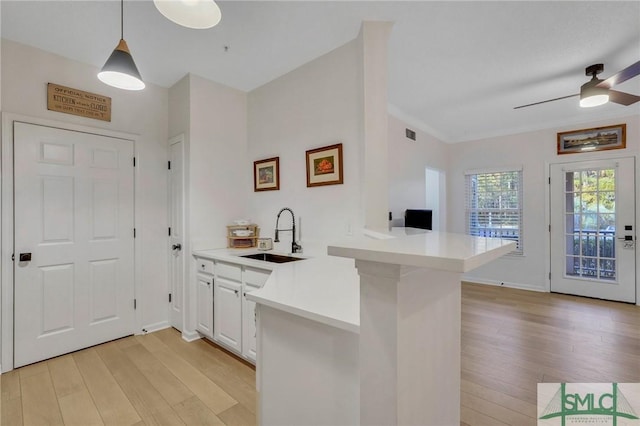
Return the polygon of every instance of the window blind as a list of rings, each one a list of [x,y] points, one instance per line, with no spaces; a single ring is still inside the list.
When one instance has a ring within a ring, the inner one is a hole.
[[[466,220],[468,234],[474,236],[501,238],[515,241],[518,245],[512,254],[523,255],[523,229],[522,206],[523,202],[522,179],[522,170],[500,170],[465,174]]]

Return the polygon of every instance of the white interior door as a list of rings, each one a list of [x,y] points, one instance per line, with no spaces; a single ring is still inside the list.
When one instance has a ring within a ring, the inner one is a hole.
[[[550,165],[551,187],[551,291],[604,299],[635,303],[636,298],[635,273],[635,158],[617,159]]]
[[[15,263],[14,280],[14,366],[17,367],[131,334],[134,329],[134,204],[133,141],[24,123],[14,122],[14,131]]]
[[[183,253],[184,237],[184,210],[183,187],[184,174],[183,159],[183,143],[181,137],[170,142],[169,196],[170,244],[169,274],[170,278],[170,324],[182,332],[183,322],[183,305],[184,273],[185,261]]]

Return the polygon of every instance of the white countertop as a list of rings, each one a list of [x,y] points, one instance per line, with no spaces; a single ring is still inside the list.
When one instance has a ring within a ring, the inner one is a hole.
[[[460,272],[466,272],[512,251],[515,247],[515,242],[456,234],[434,232],[405,228],[395,228],[390,232],[380,233],[365,231],[364,235],[349,238],[328,247],[329,256],[325,255],[311,257],[304,260],[279,264],[244,258],[239,256],[260,252],[254,249],[223,249],[194,251],[192,255],[273,271],[262,288],[246,294],[248,299],[267,306],[355,333],[359,333],[360,291],[359,277],[353,258],[363,260]],[[295,256],[305,258],[305,254]]]
[[[347,238],[339,242],[328,246],[328,254],[335,256],[378,262],[459,272],[467,272],[513,251],[516,247],[516,242],[494,238],[474,237],[462,234],[427,231],[410,228],[395,228],[390,232],[379,233],[365,230],[363,235]]]
[[[246,294],[248,299],[286,312],[355,333],[359,333],[359,279],[353,260],[324,255],[308,258],[303,254],[292,256],[305,258],[305,260],[279,264],[240,257],[243,255],[262,252],[255,249],[215,249],[193,251],[194,256],[233,263],[273,271],[262,288]],[[271,251],[266,253],[285,254]]]
[[[358,334],[360,321],[359,277],[353,260],[326,256],[320,256],[315,258],[278,265],[262,288],[247,294],[247,298],[261,304],[328,325]]]

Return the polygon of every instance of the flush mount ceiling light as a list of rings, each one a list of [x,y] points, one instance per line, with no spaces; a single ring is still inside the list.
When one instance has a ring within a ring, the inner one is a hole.
[[[218,24],[221,19],[221,11],[217,4],[212,0],[153,0],[158,11],[168,19],[182,26],[195,29],[205,29],[210,28]]]
[[[123,0],[121,0],[121,37],[118,44],[98,74],[98,78],[104,83],[114,87],[126,90],[141,90],[145,88],[145,84],[142,79],[128,48],[127,44],[123,37]]]

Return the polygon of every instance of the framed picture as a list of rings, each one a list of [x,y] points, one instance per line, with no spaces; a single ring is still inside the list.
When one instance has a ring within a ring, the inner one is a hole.
[[[306,151],[306,159],[307,187],[328,185],[343,184],[343,171],[342,148],[342,143]]]
[[[269,159],[254,161],[254,192],[274,190],[279,190],[279,157],[269,158]]]
[[[557,135],[557,154],[565,154],[616,149],[622,149],[626,147],[626,124],[620,124],[611,126],[586,129],[559,133]]]

